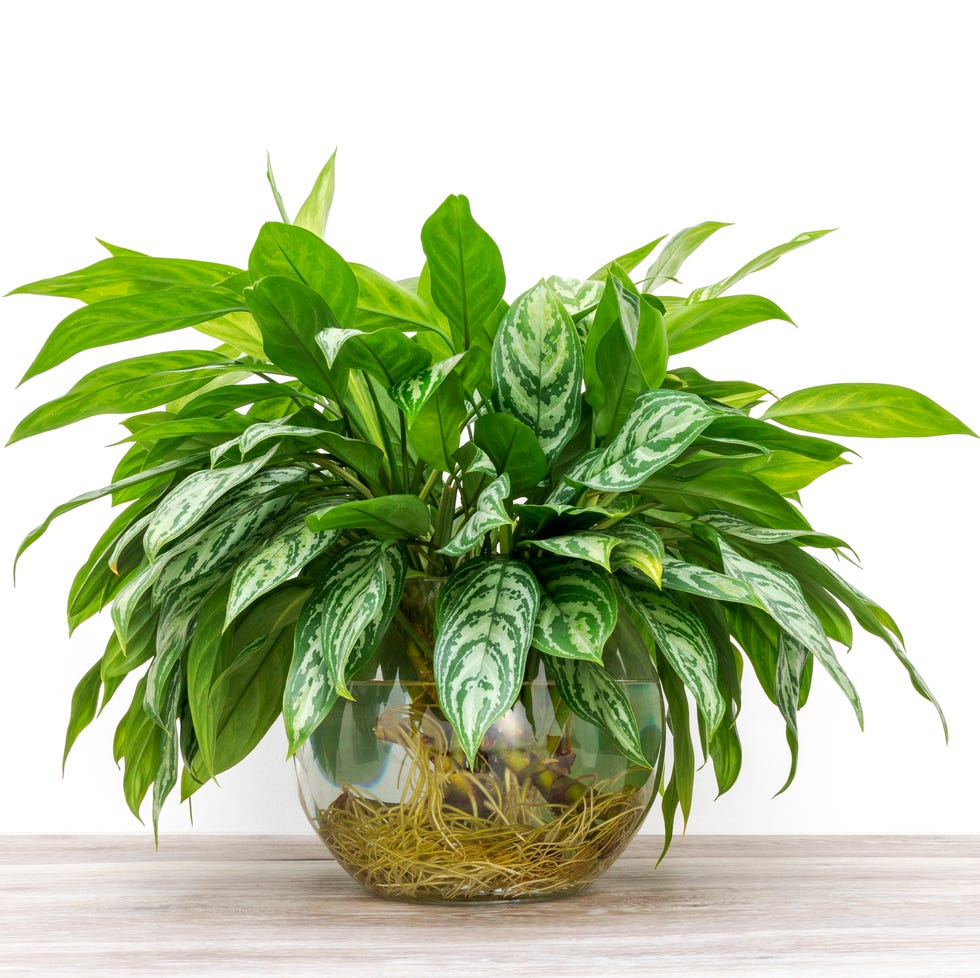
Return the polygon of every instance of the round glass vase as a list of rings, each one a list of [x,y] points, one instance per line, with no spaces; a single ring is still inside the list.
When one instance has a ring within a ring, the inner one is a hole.
[[[314,828],[347,873],[373,893],[388,898],[430,902],[510,901],[551,898],[576,892],[602,874],[623,851],[648,813],[661,777],[664,711],[659,683],[649,655],[637,631],[623,615],[602,652],[605,668],[628,698],[639,727],[647,768],[625,757],[610,733],[572,712],[548,680],[541,655],[531,648],[525,681],[512,708],[489,729],[471,768],[439,706],[430,667],[440,578],[408,579],[401,605],[370,663],[349,684],[354,700],[341,699],[296,755],[300,798]]]

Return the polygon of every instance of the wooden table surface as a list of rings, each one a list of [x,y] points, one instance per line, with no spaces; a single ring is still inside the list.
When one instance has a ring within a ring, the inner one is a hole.
[[[498,976],[739,976],[980,977],[980,837],[694,837],[680,840],[656,872],[657,838],[640,837],[606,876],[579,895],[552,902],[506,905],[427,907],[376,899],[348,879],[316,838],[180,836],[163,838],[159,854],[147,838],[0,836],[0,974],[22,976],[331,976]]]

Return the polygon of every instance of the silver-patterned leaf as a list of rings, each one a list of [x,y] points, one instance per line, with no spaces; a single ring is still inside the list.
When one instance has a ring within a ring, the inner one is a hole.
[[[571,317],[575,318],[592,310],[598,305],[603,292],[605,275],[603,274],[597,279],[582,280],[557,276],[551,276],[546,279],[546,284],[555,294],[561,302]]]
[[[535,576],[526,564],[514,560],[476,559],[465,563],[453,573],[441,590],[437,608],[437,635],[433,658],[436,685],[440,704],[472,766],[486,730],[510,708],[519,692],[539,603],[539,590]]]
[[[718,686],[717,661],[714,647],[705,627],[698,617],[680,607],[650,586],[630,580],[622,590],[627,605],[639,618],[651,633],[661,654],[692,694],[704,718],[710,735],[724,719],[726,712],[726,701]]]
[[[611,635],[617,620],[617,602],[608,574],[591,564],[561,559],[543,559],[535,562],[534,571],[541,589],[539,610],[534,625],[532,643],[536,648],[555,656],[580,659],[601,663],[604,645]]]
[[[547,660],[547,672],[554,680],[560,696],[573,712],[611,734],[622,751],[629,759],[645,768],[652,768],[653,764],[643,751],[637,721],[625,692],[617,681],[597,663],[575,659],[553,657]]]
[[[635,567],[660,586],[662,577],[665,552],[663,540],[657,531],[651,526],[635,518],[627,518],[618,522],[606,532],[619,541],[613,556],[613,570],[628,565]]]
[[[755,543],[768,544],[790,541],[806,546],[836,548],[854,550],[846,542],[838,538],[808,530],[776,529],[760,526],[742,519],[722,510],[711,510],[700,514],[697,519],[708,524],[727,535]]]
[[[527,424],[535,433],[546,456],[552,460],[577,430],[581,413],[582,353],[575,327],[567,311],[552,290],[542,281],[515,301],[504,317],[494,340],[491,361],[494,406],[497,410],[512,415]]]
[[[114,628],[121,645],[125,649],[134,614],[144,594],[149,590],[164,568],[165,564],[160,562],[137,569],[114,598],[111,608],[111,616]]]
[[[306,514],[300,514],[280,529],[269,541],[247,557],[236,567],[232,579],[225,620],[225,628],[259,597],[295,575],[308,563],[328,549],[340,536],[340,530],[313,531],[306,525]]]
[[[584,471],[576,471],[572,478],[591,488],[609,492],[629,491],[638,487],[651,475],[681,454],[717,416],[717,412],[697,396],[669,390],[657,390],[644,393],[638,397],[623,426],[606,448],[593,457]]]
[[[144,536],[144,547],[148,556],[153,559],[167,543],[173,540],[192,526],[229,492],[253,477],[271,460],[277,449],[273,448],[269,453],[255,460],[223,468],[198,471],[189,476],[164,497],[158,505]]]
[[[485,535],[491,529],[502,526],[512,526],[514,522],[508,513],[504,502],[510,494],[510,478],[505,472],[488,485],[478,496],[475,511],[472,515],[449,542],[437,552],[451,556],[461,556],[475,547],[480,546]]]
[[[598,565],[609,571],[611,567],[610,561],[613,550],[618,546],[620,541],[613,536],[600,532],[584,531],[574,534],[524,541],[522,545],[535,546],[560,556],[584,560]]]
[[[409,426],[414,422],[420,410],[466,354],[465,352],[439,361],[424,369],[417,374],[389,388],[388,393],[392,400],[405,416]]]
[[[243,434],[212,449],[210,454],[211,464],[213,468],[220,459],[230,451],[237,448],[242,457],[259,444],[272,438],[293,437],[319,437],[325,433],[322,429],[293,425],[287,420],[262,422],[250,425]]]
[[[692,594],[718,601],[725,601],[750,605],[765,610],[758,596],[750,585],[724,574],[702,566],[665,555],[663,565],[662,588]]]
[[[779,649],[775,673],[775,695],[776,703],[785,722],[787,739],[791,752],[791,767],[786,781],[778,793],[780,794],[788,788],[795,776],[798,758],[798,739],[797,712],[803,674],[810,652],[798,642],[782,632],[780,638]]]
[[[758,563],[743,556],[734,549],[720,536],[717,542],[727,574],[750,585],[759,597],[766,611],[781,628],[815,656],[848,698],[863,730],[863,712],[859,696],[851,681],[839,663],[818,619],[807,602],[797,581],[787,572],[779,568]]]

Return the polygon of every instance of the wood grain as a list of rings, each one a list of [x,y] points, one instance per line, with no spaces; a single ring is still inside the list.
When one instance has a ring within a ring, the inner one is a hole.
[[[698,837],[679,840],[666,861],[654,872],[658,839],[641,836],[607,875],[582,894],[560,901],[519,905],[426,907],[380,900],[360,892],[314,838],[177,836],[163,839],[158,855],[147,838],[62,837],[0,837],[0,974],[23,976],[194,976],[215,975],[473,976],[740,976],[977,978],[980,974],[980,839],[956,837]]]

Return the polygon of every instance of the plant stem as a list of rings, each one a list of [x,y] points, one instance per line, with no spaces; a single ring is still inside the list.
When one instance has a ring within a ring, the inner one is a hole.
[[[373,494],[368,487],[342,467],[326,458],[318,458],[319,463],[322,467],[336,476],[346,482],[358,491],[366,498],[373,498]]]

